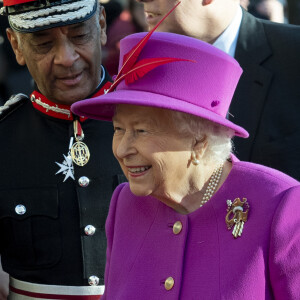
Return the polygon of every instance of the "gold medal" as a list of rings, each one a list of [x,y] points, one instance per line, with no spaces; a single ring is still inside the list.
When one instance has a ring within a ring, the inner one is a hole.
[[[71,147],[70,151],[71,153],[72,161],[79,166],[83,166],[87,164],[90,158],[90,152],[88,146],[84,143],[82,141],[84,137],[84,135],[80,124],[77,119],[74,122],[74,133],[76,141]]]
[[[82,142],[78,141],[74,143],[71,148],[71,153],[72,161],[79,166],[84,166],[88,162],[90,157],[90,153],[88,148],[86,144]]]

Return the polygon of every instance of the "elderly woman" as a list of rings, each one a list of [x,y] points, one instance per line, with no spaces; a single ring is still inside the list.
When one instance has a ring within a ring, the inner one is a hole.
[[[141,51],[136,62],[121,68],[128,55],[123,58],[146,34],[142,33],[129,36],[121,41],[120,73],[117,77],[116,90],[101,97],[76,103],[72,108],[76,114],[103,120],[112,120],[115,130],[113,138],[113,152],[129,181],[117,187],[112,198],[106,229],[108,242],[105,280],[106,284],[104,299],[115,300],[180,299],[184,300],[201,299],[247,300],[278,299],[300,299],[300,189],[299,182],[278,171],[259,165],[239,161],[232,153],[232,136],[248,137],[245,130],[226,119],[228,108],[242,70],[236,61],[214,47],[195,39],[170,33],[154,33]],[[151,69],[150,64],[159,65]]]

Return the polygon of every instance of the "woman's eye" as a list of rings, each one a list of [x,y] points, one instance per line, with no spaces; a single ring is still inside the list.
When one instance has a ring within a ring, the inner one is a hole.
[[[121,131],[123,129],[119,127],[114,127],[114,131],[117,132]]]

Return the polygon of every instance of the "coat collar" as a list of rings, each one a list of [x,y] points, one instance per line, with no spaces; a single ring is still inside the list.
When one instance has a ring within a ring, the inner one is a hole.
[[[241,160],[246,160],[250,161],[255,140],[256,135],[259,129],[261,119],[265,102],[267,97],[270,85],[272,81],[273,73],[264,67],[264,63],[272,57],[272,50],[269,44],[265,30],[265,22],[254,17],[243,9],[243,16],[236,49],[235,58],[243,69],[243,73],[237,87],[229,110],[231,115],[230,120],[246,129],[250,135],[248,139],[235,139],[235,145],[242,155],[237,154]]]
[[[245,63],[248,61],[247,57],[251,56],[251,64],[255,63],[260,64],[272,55],[272,51],[267,39],[264,28],[263,21],[259,20],[247,12],[242,8],[243,14],[242,21],[239,34],[237,43],[237,47],[235,57],[239,62],[241,64]]]

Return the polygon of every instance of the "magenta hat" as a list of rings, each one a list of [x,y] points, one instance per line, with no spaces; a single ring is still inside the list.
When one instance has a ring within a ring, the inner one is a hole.
[[[142,50],[137,60],[163,57],[168,58],[188,59],[193,61],[177,61],[158,66],[127,86],[124,80],[117,86],[115,91],[98,97],[77,102],[72,105],[71,109],[75,114],[95,119],[111,121],[114,114],[116,104],[127,104],[156,107],[178,111],[198,116],[234,130],[236,135],[242,137],[248,137],[248,132],[244,129],[229,121],[226,117],[231,100],[242,71],[237,61],[222,51],[209,44],[193,38],[177,34],[161,32],[154,32]],[[147,33],[139,33],[130,35],[121,40],[119,70],[123,63],[124,54],[128,53]]]

